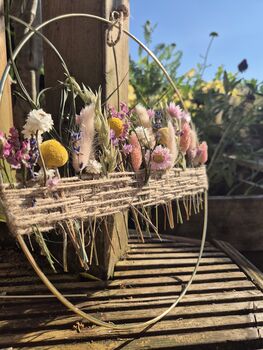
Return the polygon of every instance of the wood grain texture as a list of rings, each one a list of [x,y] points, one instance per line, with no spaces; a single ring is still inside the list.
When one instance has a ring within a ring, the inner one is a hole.
[[[101,87],[102,89],[103,101],[116,89],[116,74],[112,48],[106,45],[106,25],[94,19],[80,18],[73,18],[60,21],[49,25],[44,31],[45,34],[56,47],[64,59],[68,67],[71,74],[77,81],[80,85],[83,83],[94,91]],[[126,225],[122,214],[117,214],[108,220],[110,229],[108,236],[104,231],[97,235],[97,244],[101,259],[100,259],[104,272],[106,278],[110,278],[113,273],[115,264],[127,249],[127,236],[125,226]],[[87,13],[103,17],[109,19],[111,11],[116,8],[122,3],[129,7],[129,0],[120,1],[106,0],[59,0],[55,1],[51,0],[46,0],[42,2],[43,6],[43,19],[45,20],[66,13]],[[128,96],[128,69],[129,65],[128,38],[123,35],[120,41],[116,46],[117,64],[119,77],[123,82],[120,88],[120,97],[122,102],[127,102]],[[46,86],[55,86],[59,80],[64,80],[63,70],[50,48],[44,46],[45,76],[45,82]],[[47,108],[58,121],[59,95],[55,90],[47,94]],[[115,92],[107,102],[117,107],[117,95]],[[125,19],[124,28],[128,29],[129,23],[129,19]],[[79,100],[77,106],[78,111],[82,106]]]
[[[5,87],[0,105],[0,130],[8,133],[10,128],[13,124],[12,105],[11,90],[10,79],[8,78],[6,82]],[[2,76],[4,70],[7,62],[7,56],[6,45],[5,32],[4,9],[4,0],[0,0],[0,76]]]
[[[263,242],[262,237],[263,225],[262,216],[258,214],[263,212],[263,198],[262,194],[257,196],[209,197],[208,206],[208,239],[212,239],[223,240],[228,242],[240,251],[263,251]],[[174,230],[168,229],[167,228],[166,233],[175,235],[179,235],[187,237],[200,237],[202,230],[203,215],[201,214],[192,215],[188,222],[184,216],[184,221],[183,225],[177,224]],[[160,209],[159,217],[160,231],[164,227],[161,223],[163,219],[162,211]],[[176,210],[176,204],[174,204],[174,210]],[[182,212],[184,215],[184,210],[182,207]]]
[[[36,281],[36,277],[28,270],[24,272],[25,280],[20,276],[23,269],[13,269],[13,276],[2,279],[0,285],[2,293],[14,298],[6,299],[0,297],[0,347],[12,346],[16,348],[43,350],[50,348],[59,350],[70,349],[76,350],[127,349],[235,349],[255,349],[263,346],[262,334],[263,314],[263,294],[240,268],[226,255],[226,251],[207,243],[206,248],[208,256],[203,259],[211,259],[211,264],[201,266],[191,289],[176,308],[163,320],[148,329],[128,331],[113,331],[98,327],[92,327],[86,322],[80,333],[72,328],[80,319],[73,315],[48,294],[43,286]],[[71,294],[70,300],[76,303],[78,307],[103,320],[116,323],[145,321],[165,310],[174,300],[183,285],[189,278],[194,265],[183,267],[161,265],[149,269],[151,275],[144,275],[147,268],[147,261],[158,260],[162,243],[167,250],[170,242],[175,256],[178,250],[178,260],[193,259],[188,256],[181,256],[186,253],[181,249],[187,249],[187,254],[192,253],[189,239],[185,243],[179,238],[178,249],[174,241],[147,241],[144,247],[133,239],[126,260],[118,262],[115,277],[112,281],[103,282],[83,280],[80,276],[72,274],[49,275],[57,287]],[[129,269],[129,255],[134,256],[135,252],[146,257],[138,260],[143,263],[143,267],[136,265]],[[6,273],[11,269],[10,262],[0,261],[0,272]],[[224,264],[214,264],[214,259],[227,259]],[[29,294],[42,294],[37,298],[29,299]],[[154,246],[157,251],[157,256],[154,260]],[[198,248],[197,243],[191,248]],[[194,256],[197,250],[193,250]]]

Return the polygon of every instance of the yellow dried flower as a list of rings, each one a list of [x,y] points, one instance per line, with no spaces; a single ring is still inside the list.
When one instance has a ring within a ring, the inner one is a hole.
[[[115,117],[111,117],[111,119],[110,117],[108,121],[109,123],[110,129],[112,129],[114,131],[115,135],[115,137],[119,138],[123,131],[123,123],[121,119]]]
[[[53,140],[44,141],[40,146],[40,150],[45,164],[47,168],[57,168],[62,166],[65,165],[68,160],[68,153],[64,146],[61,144],[56,140],[52,139]]]
[[[163,145],[167,146],[167,145],[169,141],[169,131],[168,127],[162,127],[164,128],[160,128],[158,132],[159,134],[159,142]]]

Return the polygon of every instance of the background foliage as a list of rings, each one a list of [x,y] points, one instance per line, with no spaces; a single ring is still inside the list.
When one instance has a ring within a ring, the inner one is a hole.
[[[152,48],[151,45],[153,32],[156,26],[147,21],[143,28],[145,42],[164,65],[166,69],[178,86],[187,107],[197,128],[200,138],[207,141],[209,148],[209,162],[207,167],[210,184],[210,194],[216,195],[262,193],[263,185],[262,173],[260,171],[263,153],[263,85],[255,79],[249,80],[242,79],[242,72],[248,67],[245,59],[238,65],[238,71],[234,73],[224,71],[223,65],[219,67],[212,81],[205,81],[204,74],[208,66],[208,57],[213,41],[219,35],[214,32],[210,33],[210,40],[206,51],[200,63],[183,75],[178,75],[178,70],[182,57],[182,52],[177,50],[175,43],[167,44],[161,43]],[[137,60],[130,58],[130,86],[129,97],[130,107],[140,102],[149,108],[158,106],[163,107],[168,101],[175,100],[179,103],[164,75],[153,61],[139,48]]]

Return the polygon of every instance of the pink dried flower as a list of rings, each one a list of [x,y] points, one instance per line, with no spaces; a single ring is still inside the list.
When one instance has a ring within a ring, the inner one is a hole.
[[[181,108],[179,108],[181,107],[172,102],[170,102],[170,103],[167,107],[167,111],[169,115],[173,118],[177,118],[178,120],[182,118],[182,114],[183,112]]]
[[[190,136],[190,143],[189,147],[187,151],[187,155],[192,162],[196,156],[197,152],[198,142],[198,138],[195,130],[193,129],[191,129]]]
[[[183,123],[190,123],[191,119],[191,116],[188,112],[182,111],[181,118]]]
[[[148,109],[147,112],[150,119],[153,119],[155,115],[155,111],[152,109]]]
[[[180,149],[183,154],[187,153],[186,152],[189,148],[191,141],[191,129],[188,123],[184,123],[181,134],[180,139]]]
[[[55,191],[57,187],[58,183],[59,185],[60,179],[57,177],[52,177],[54,178],[50,178],[46,181],[46,185],[49,191]]]
[[[166,170],[172,167],[172,159],[171,154],[168,148],[160,145],[154,149],[150,157],[150,151],[146,152],[145,158],[148,163],[150,162],[150,166],[152,170]]]
[[[208,158],[208,147],[206,142],[204,140],[199,146],[197,150],[197,152],[196,156],[194,160],[195,165],[201,164],[205,164],[207,162]]]
[[[132,132],[129,138],[130,145],[132,146],[132,150],[130,154],[131,156],[131,163],[134,170],[134,171],[138,171],[140,169],[142,162],[142,155],[141,146],[137,137],[135,133],[133,132]]]
[[[7,138],[2,131],[0,135],[1,147],[1,152],[0,157],[5,159],[10,164],[13,169],[20,169],[22,165],[29,167],[29,163],[30,157],[29,153],[30,151],[30,144],[28,140],[20,142],[18,130],[12,127],[9,132],[9,136]]]

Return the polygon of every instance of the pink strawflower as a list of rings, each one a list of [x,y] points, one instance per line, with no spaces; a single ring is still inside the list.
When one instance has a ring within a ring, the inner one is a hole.
[[[132,150],[130,154],[131,158],[131,163],[134,170],[134,171],[138,171],[140,169],[142,162],[142,155],[141,146],[137,137],[135,133],[133,132],[132,132],[129,138],[129,142],[132,147]]]
[[[167,111],[169,115],[173,118],[179,119],[178,120],[182,118],[182,114],[183,112],[181,108],[179,108],[181,107],[172,102],[170,102],[170,103],[167,107]]]
[[[149,149],[146,153],[145,158],[147,163],[150,163],[150,166],[152,170],[166,170],[172,167],[172,159],[171,154],[168,148],[160,145],[158,145],[151,154],[151,157]]]
[[[195,165],[201,164],[205,164],[207,162],[208,158],[208,147],[206,142],[204,140],[199,146],[197,150],[197,152],[196,156],[194,160]]]
[[[182,129],[180,139],[180,149],[183,154],[187,153],[186,152],[189,148],[191,141],[191,129],[189,124],[188,123],[184,123]]]
[[[122,148],[124,154],[127,155],[128,155],[132,152],[133,146],[130,144],[124,144],[123,146],[123,150]]]

